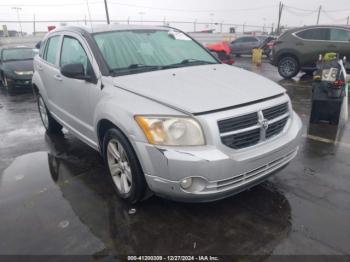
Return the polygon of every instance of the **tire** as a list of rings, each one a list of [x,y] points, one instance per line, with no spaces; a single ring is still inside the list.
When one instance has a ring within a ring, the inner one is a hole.
[[[1,88],[4,88],[4,77],[2,71],[0,71],[0,78]]]
[[[103,156],[108,172],[108,176],[115,191],[119,197],[132,204],[136,203],[143,199],[146,191],[146,184],[144,174],[136,154],[129,141],[121,131],[115,128],[111,128],[105,133],[103,141]]]
[[[297,59],[291,56],[286,56],[282,58],[281,58],[278,63],[278,71],[280,75],[281,76],[286,79],[289,79],[294,77],[299,73],[300,67],[298,62]]]
[[[12,92],[13,90],[12,88],[8,83],[6,76],[2,73],[1,78],[3,88],[10,94],[14,93]]]
[[[47,108],[47,107],[41,95],[39,93],[37,96],[37,104],[39,112],[40,117],[45,128],[49,133],[60,133],[62,129],[62,127],[52,116]]]

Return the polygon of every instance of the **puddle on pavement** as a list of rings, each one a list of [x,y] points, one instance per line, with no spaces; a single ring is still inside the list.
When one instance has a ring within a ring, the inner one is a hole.
[[[105,178],[106,173],[99,154],[73,138],[61,136],[45,136],[49,152],[37,152],[18,157],[0,176],[0,224],[5,226],[0,227],[0,235],[6,235],[6,241],[0,241],[0,254],[158,254],[269,254],[278,243],[287,237],[291,226],[290,219],[291,213],[289,201],[268,182],[228,199],[212,203],[198,204],[184,204],[153,197],[135,206],[129,206],[115,196],[112,189]]]

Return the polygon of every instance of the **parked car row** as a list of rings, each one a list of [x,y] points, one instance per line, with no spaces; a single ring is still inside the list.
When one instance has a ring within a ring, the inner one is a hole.
[[[37,50],[29,47],[18,46],[16,47],[0,47],[0,80],[2,85],[7,91],[11,93],[14,89],[19,88],[31,88],[32,79],[33,71],[33,57],[37,54]]]

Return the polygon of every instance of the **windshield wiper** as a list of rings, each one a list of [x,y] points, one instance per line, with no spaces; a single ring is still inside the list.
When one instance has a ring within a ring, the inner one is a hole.
[[[118,75],[121,74],[126,74],[130,72],[146,71],[157,70],[161,69],[161,66],[155,65],[137,64],[132,64],[128,66],[123,68],[115,68],[110,70],[110,72],[111,72]]]
[[[161,67],[157,65],[153,65],[139,64],[132,64],[128,66],[127,69],[137,69],[150,68],[154,69],[152,68],[158,69]]]
[[[195,59],[189,58],[191,59],[185,59],[178,63],[171,64],[163,66],[162,65],[162,69],[174,68],[188,65],[205,64],[217,64],[217,62],[206,61],[204,60]]]

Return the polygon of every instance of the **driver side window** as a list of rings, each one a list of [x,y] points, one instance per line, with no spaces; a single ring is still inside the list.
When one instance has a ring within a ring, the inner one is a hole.
[[[61,53],[60,62],[60,67],[61,67],[68,64],[82,64],[84,68],[85,75],[86,75],[90,72],[91,68],[88,57],[87,56],[85,51],[82,46],[78,40],[72,37],[68,36],[64,36]]]

